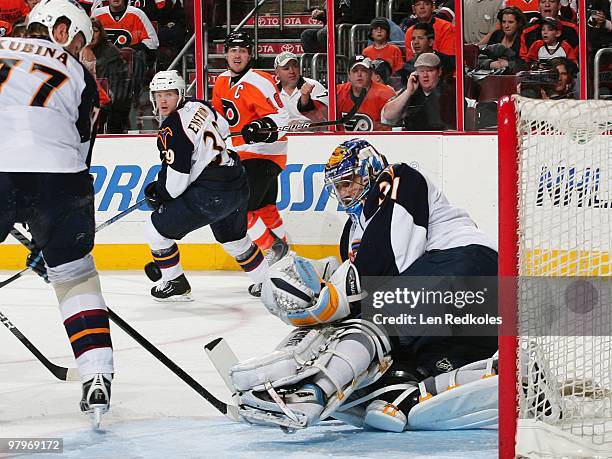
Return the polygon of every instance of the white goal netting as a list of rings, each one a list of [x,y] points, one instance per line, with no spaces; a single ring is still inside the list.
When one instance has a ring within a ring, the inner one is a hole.
[[[612,262],[610,257],[612,236],[612,103],[601,101],[546,101],[514,97],[517,117],[519,183],[518,195],[519,278],[518,291],[519,363],[519,424],[517,436],[517,452],[526,456],[563,457],[612,457]]]

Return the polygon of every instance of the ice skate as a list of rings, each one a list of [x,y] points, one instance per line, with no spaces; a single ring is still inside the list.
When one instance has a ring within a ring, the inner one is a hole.
[[[254,284],[251,284],[248,288],[248,290],[249,294],[255,297],[261,297],[262,283],[258,283]]]
[[[273,242],[271,246],[267,251],[265,257],[268,262],[269,267],[270,266],[277,262],[288,254],[289,250],[289,246],[286,241],[280,238],[272,231],[270,231],[274,238]]]
[[[82,396],[80,404],[81,411],[85,412],[91,416],[92,425],[94,429],[98,429],[101,421],[101,416],[107,412],[110,406],[111,386],[111,381],[101,374],[96,374],[89,380],[83,383]]]
[[[241,408],[239,414],[251,424],[276,425],[289,432],[315,424],[318,420],[325,407],[325,396],[321,389],[315,384],[306,384],[300,387],[269,389],[266,391],[249,391],[240,395],[240,402]]]
[[[151,290],[151,294],[156,301],[167,302],[181,302],[194,301],[190,294],[191,292],[191,287],[184,274],[182,274],[176,278],[169,281],[165,281],[155,286]]]

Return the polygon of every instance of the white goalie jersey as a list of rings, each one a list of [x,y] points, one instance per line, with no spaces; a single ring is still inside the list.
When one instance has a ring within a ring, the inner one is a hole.
[[[0,116],[2,131],[0,138],[0,171],[11,172],[41,172],[66,173],[83,171],[88,168],[91,134],[91,114],[93,106],[98,106],[97,86],[93,77],[76,58],[59,46],[46,39],[14,38],[1,38],[0,43]]]

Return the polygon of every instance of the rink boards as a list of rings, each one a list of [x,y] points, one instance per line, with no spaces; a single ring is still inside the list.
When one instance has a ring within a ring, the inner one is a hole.
[[[492,237],[497,239],[497,137],[493,135],[468,135],[456,134],[432,135],[397,133],[369,133],[366,138],[392,162],[405,162],[431,178],[444,192],[453,204],[467,209],[480,228]],[[337,209],[337,202],[329,198],[323,187],[323,167],[333,148],[343,141],[355,137],[355,134],[335,134],[319,133],[290,135],[287,167],[279,179],[278,207],[285,221],[291,245],[300,255],[318,257],[337,253],[337,243],[347,215]],[[159,168],[159,157],[155,144],[156,136],[103,136],[96,141],[92,166],[96,196],[96,219],[99,224],[143,198],[144,186],[155,177]],[[140,269],[151,257],[143,235],[143,223],[151,212],[144,210],[138,210],[97,233],[94,253],[99,269]],[[203,228],[192,233],[181,241],[181,262],[186,269],[237,269],[237,265],[215,242],[209,228]],[[9,237],[0,247],[0,269],[18,269],[24,265],[24,249]]]

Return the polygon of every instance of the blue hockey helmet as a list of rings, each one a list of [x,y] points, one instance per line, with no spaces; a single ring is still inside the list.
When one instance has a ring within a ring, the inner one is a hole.
[[[362,212],[363,199],[370,189],[376,178],[388,164],[386,158],[380,153],[367,141],[363,139],[355,138],[344,142],[335,148],[325,167],[325,186],[329,194],[335,197],[349,214],[357,216]]]

